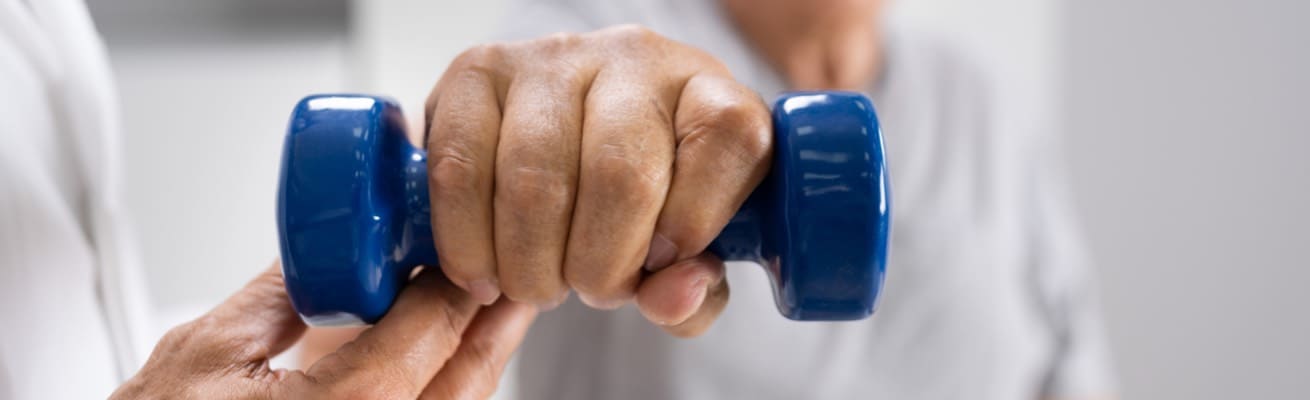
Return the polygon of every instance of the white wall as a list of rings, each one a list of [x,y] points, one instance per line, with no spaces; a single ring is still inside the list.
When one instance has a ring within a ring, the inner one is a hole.
[[[421,126],[423,115],[422,105],[428,93],[452,59],[462,51],[485,40],[494,33],[501,16],[505,11],[506,0],[451,1],[445,2],[422,0],[356,0],[351,3],[351,47],[352,51],[351,66],[358,84],[370,92],[388,95],[400,101],[412,127]]]
[[[273,208],[281,143],[291,107],[304,93],[345,90],[346,6],[342,1],[322,1],[305,8],[306,0],[237,1],[220,3],[197,0],[93,0],[88,3],[110,49],[111,60],[123,100],[126,203],[136,231],[152,297],[167,323],[186,318],[222,300],[278,257]],[[294,12],[298,3],[307,11]]]
[[[1306,111],[1310,66],[1310,2],[1299,0],[1087,0],[1070,2],[1063,19],[1067,71],[1065,112],[1080,203],[1100,266],[1111,336],[1126,389],[1136,399],[1285,399],[1310,397],[1310,230],[1310,114]]]

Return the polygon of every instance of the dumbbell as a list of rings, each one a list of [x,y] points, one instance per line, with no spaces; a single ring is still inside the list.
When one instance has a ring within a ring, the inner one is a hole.
[[[384,316],[417,266],[438,266],[432,235],[425,150],[413,146],[407,137],[401,109],[393,100],[376,96],[325,94],[308,96],[295,105],[285,140],[277,203],[277,221],[286,287],[295,309],[308,324],[319,326],[370,324]],[[771,278],[776,306],[782,315],[793,320],[857,320],[872,315],[883,279],[889,230],[890,196],[880,128],[871,100],[857,93],[826,91],[785,94],[773,106],[774,150],[770,172],[708,249],[726,261],[749,261],[762,265]]]

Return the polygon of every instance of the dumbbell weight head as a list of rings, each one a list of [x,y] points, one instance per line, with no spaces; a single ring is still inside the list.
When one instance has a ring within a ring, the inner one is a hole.
[[[415,267],[438,265],[432,239],[426,168],[426,153],[410,144],[404,130],[405,123],[398,104],[383,97],[333,94],[307,96],[295,106],[285,140],[277,208],[277,217],[285,281],[295,309],[311,326],[371,324],[385,314]],[[727,261],[751,261],[764,266],[772,280],[777,307],[782,315],[796,320],[853,320],[871,315],[883,281],[890,217],[890,194],[880,129],[872,103],[860,94],[844,92],[803,92],[784,95],[773,106],[775,149],[770,173],[709,248]]]

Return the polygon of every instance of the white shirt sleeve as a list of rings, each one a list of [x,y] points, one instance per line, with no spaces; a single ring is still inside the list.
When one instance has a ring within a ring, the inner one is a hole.
[[[505,14],[494,39],[511,41],[532,39],[553,33],[562,32],[580,33],[594,30],[603,21],[588,21],[584,12],[574,12],[582,5],[575,1],[561,1],[555,2],[524,0],[511,0],[506,7],[514,11]]]
[[[119,128],[117,100],[106,53],[82,0],[50,0],[36,1],[0,0],[0,85],[6,92],[0,99],[0,320],[6,323],[0,333],[0,398],[91,398],[107,396],[124,377],[134,374],[149,347],[144,343],[148,314],[146,296],[124,225],[117,189],[120,181],[117,159]]]

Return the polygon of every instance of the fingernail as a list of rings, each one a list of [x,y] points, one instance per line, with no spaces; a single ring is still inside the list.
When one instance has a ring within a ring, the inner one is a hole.
[[[666,267],[674,261],[678,251],[677,246],[671,241],[661,234],[657,233],[652,238],[644,265],[645,269],[652,272],[657,271]]]
[[[553,310],[557,308],[565,302],[569,296],[569,292],[565,291],[558,299],[552,302],[548,303],[539,304],[537,305],[539,312],[544,312]]]
[[[710,278],[707,276],[702,276],[693,282],[692,286],[696,288],[695,296],[696,300],[695,304],[685,316],[681,316],[677,319],[665,325],[676,325],[685,322],[693,316],[696,312],[702,308],[707,297],[710,283]]]
[[[693,282],[693,286],[698,288],[696,306],[695,304],[695,309],[701,308],[704,304],[705,300],[708,296],[708,292],[711,280],[710,276],[702,276]]]
[[[483,305],[491,305],[498,299],[501,293],[497,285],[493,280],[487,279],[475,280],[469,283],[468,288],[470,294],[473,300]]]

